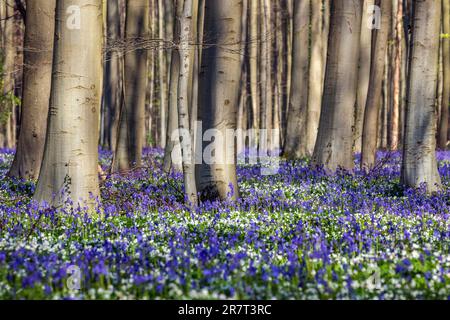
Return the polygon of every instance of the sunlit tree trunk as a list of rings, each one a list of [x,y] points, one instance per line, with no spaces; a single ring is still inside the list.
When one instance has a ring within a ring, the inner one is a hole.
[[[178,120],[180,132],[180,140],[182,155],[182,163],[184,178],[185,195],[191,205],[196,206],[198,202],[197,195],[197,188],[195,178],[195,168],[193,142],[193,131],[190,124],[189,115],[189,107],[191,100],[189,99],[190,75],[191,70],[192,54],[191,44],[192,38],[192,0],[178,0],[177,7],[177,13],[179,26],[177,29],[180,33],[179,55],[180,63],[178,86]]]
[[[114,166],[114,171],[126,171],[133,167],[140,167],[142,164],[142,151],[145,139],[145,105],[146,91],[148,79],[146,71],[147,69],[147,50],[143,48],[133,48],[128,50],[125,55],[124,72],[124,103],[121,107],[119,126],[118,141],[115,153]],[[133,0],[127,2],[126,31],[125,29],[127,44],[139,43],[144,39],[148,38],[149,30],[149,2],[146,0]]]
[[[399,126],[400,118],[401,99],[402,71],[402,53],[403,47],[402,45],[404,32],[403,31],[403,6],[400,0],[397,5],[397,9],[395,23],[395,44],[394,48],[395,52],[394,61],[393,93],[392,115],[391,126],[390,131],[391,129],[391,147],[390,145],[391,150],[397,150],[399,146],[399,140],[400,136],[399,132],[400,124]]]
[[[437,84],[437,74],[439,50],[439,38],[441,23],[441,0],[414,1],[414,11],[413,30],[408,81],[408,96],[401,180],[404,185],[412,187],[418,187],[424,182],[427,186],[427,191],[432,192],[438,190],[441,183],[438,171],[435,151],[437,142],[435,138],[436,130],[435,99]]]
[[[53,46],[55,23],[55,14],[56,0],[27,0],[27,8],[24,51],[24,86],[22,106],[22,113],[20,131],[16,154],[11,168],[9,174],[11,176],[27,179],[38,179],[44,148],[47,125],[47,121],[51,84],[53,50]]]
[[[206,46],[202,51],[202,56],[199,86],[199,116],[202,121],[203,133],[210,129],[216,129],[225,139],[227,128],[235,131],[241,68],[241,60],[239,52],[242,28],[241,22],[242,12],[242,0],[217,1],[205,1],[205,20],[204,27],[205,41],[213,46]],[[203,143],[203,151],[207,146],[215,148],[215,163],[208,164],[204,161],[197,169],[197,185],[203,199],[226,199],[229,194],[234,199],[238,197],[235,148],[227,148],[230,142],[222,143],[217,139],[213,142],[207,141]],[[234,158],[234,161],[227,161],[227,158]]]
[[[328,49],[329,50],[327,63],[321,114],[319,128],[319,133],[314,151],[313,160],[313,165],[322,165],[327,169],[333,171],[340,167],[351,170],[354,166],[353,153],[352,116],[356,99],[358,60],[359,52],[362,6],[360,1],[336,0],[331,3],[331,20]]]
[[[379,110],[382,103],[382,89],[386,63],[386,57],[388,42],[388,37],[391,19],[391,4],[387,1],[381,1],[381,30],[374,30],[374,42],[372,62],[370,73],[370,79],[368,93],[364,115],[364,120],[362,146],[362,157],[361,164],[362,168],[366,168],[371,169],[374,165],[376,160],[378,123],[379,119]]]
[[[102,41],[103,37],[102,0],[58,0],[56,10],[56,25],[51,93],[47,133],[43,161],[34,199],[38,201],[56,205],[70,199],[76,204],[85,201],[91,204],[95,201],[90,197],[99,197],[98,170],[98,153],[99,119],[102,83]]]

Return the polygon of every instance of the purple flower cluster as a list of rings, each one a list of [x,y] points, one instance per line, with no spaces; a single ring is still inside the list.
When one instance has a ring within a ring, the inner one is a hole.
[[[84,299],[169,299],[192,298],[293,299],[447,299],[450,295],[450,193],[450,153],[438,153],[444,188],[440,193],[430,196],[420,190],[404,190],[399,183],[400,158],[398,154],[379,154],[384,163],[368,174],[357,170],[352,173],[341,171],[329,176],[322,170],[309,167],[307,161],[281,162],[279,175],[261,176],[259,166],[241,166],[238,170],[241,199],[237,202],[206,202],[193,212],[183,204],[182,174],[178,173],[165,174],[161,168],[162,150],[145,150],[145,167],[127,176],[111,175],[101,184],[102,200],[98,210],[39,208],[30,201],[35,186],[32,182],[12,180],[4,176],[12,158],[12,151],[0,151],[0,298],[53,299],[69,298]],[[100,151],[100,161],[105,171],[109,167],[111,156],[110,152]]]

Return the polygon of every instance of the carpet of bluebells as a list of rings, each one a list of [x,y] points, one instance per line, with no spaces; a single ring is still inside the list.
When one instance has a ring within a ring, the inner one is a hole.
[[[12,150],[0,150],[0,299],[324,299],[450,299],[450,153],[438,153],[439,169],[445,188],[438,194],[428,196],[421,190],[403,190],[399,182],[400,158],[398,154],[380,153],[379,164],[372,173],[338,171],[335,175],[327,175],[323,170],[309,168],[307,161],[281,162],[279,175],[261,176],[259,166],[241,165],[238,170],[242,198],[239,202],[205,203],[193,212],[183,205],[182,177],[178,172],[167,176],[161,168],[161,150],[146,150],[145,155],[145,168],[125,176],[110,175],[101,184],[102,201],[101,208],[94,210],[66,208],[39,208],[30,200],[36,186],[33,182],[13,180],[5,176],[13,157]],[[100,162],[106,172],[111,161],[110,153],[102,151]],[[79,290],[67,284],[79,275]],[[80,274],[72,273],[74,267]]]

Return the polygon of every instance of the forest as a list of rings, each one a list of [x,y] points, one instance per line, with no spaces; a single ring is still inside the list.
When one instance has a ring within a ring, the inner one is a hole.
[[[446,300],[450,298],[450,0],[0,0],[0,300],[118,300],[191,299],[236,300]]]

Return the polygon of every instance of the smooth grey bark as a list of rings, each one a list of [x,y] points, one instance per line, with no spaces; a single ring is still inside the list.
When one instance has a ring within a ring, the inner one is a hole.
[[[102,0],[58,0],[56,10],[56,29],[54,43],[54,51],[51,94],[44,155],[36,191],[34,198],[38,203],[46,202],[51,205],[60,205],[70,199],[75,205],[86,203],[92,206],[95,202],[94,197],[99,197],[98,170],[98,153],[99,119],[101,99],[102,79],[102,51],[103,41]]]
[[[378,140],[377,134],[379,118],[379,111],[382,101],[383,78],[385,73],[387,48],[388,46],[388,38],[391,19],[391,4],[387,1],[381,1],[381,30],[374,30],[374,39],[373,54],[370,73],[370,77],[368,95],[365,108],[362,144],[362,149],[361,168],[371,169],[375,165]]]
[[[353,137],[354,141],[354,152],[358,153],[361,152],[362,144],[362,134],[363,130],[364,114],[368,93],[371,65],[372,29],[368,28],[368,22],[370,17],[369,8],[375,4],[375,0],[363,0],[363,10],[361,32],[360,42],[359,63],[358,79],[357,98],[355,106],[355,112],[354,133]]]
[[[51,85],[55,16],[56,0],[27,0],[27,7],[26,24],[24,46],[24,74],[22,110],[19,139],[14,160],[9,172],[9,176],[33,180],[38,178],[44,150]]]
[[[172,53],[170,69],[169,92],[168,101],[169,107],[167,121],[167,133],[164,157],[164,171],[168,173],[172,168],[176,170],[181,168],[178,164],[178,159],[181,159],[180,150],[176,143],[175,137],[175,133],[178,128],[178,85],[180,69],[180,60],[179,53],[177,48],[173,48]],[[180,32],[177,26],[180,24],[175,23],[174,40],[175,44],[179,42],[179,38]]]
[[[242,28],[241,22],[242,10],[242,0],[230,0],[228,1],[205,1],[204,28],[205,39],[207,46],[203,48],[199,84],[199,117],[202,121],[202,134],[211,129],[215,129],[225,138],[227,129],[236,130],[236,118],[238,101],[241,66],[241,60],[239,52]],[[237,182],[235,148],[227,147],[227,143],[220,143],[217,138],[214,142],[204,141],[202,151],[207,147],[215,148],[215,163],[203,163],[197,167],[197,187],[203,199],[226,199],[230,194],[234,200],[239,196]],[[230,157],[234,158],[233,164],[227,163]]]
[[[448,141],[449,118],[450,96],[450,39],[447,38],[442,40],[442,48],[443,70],[443,90],[442,95],[440,124],[439,128],[438,143],[438,147],[442,150],[446,150]],[[450,34],[450,1],[446,0],[442,0],[442,11],[443,9],[442,18],[442,28],[444,34]]]
[[[440,188],[441,180],[438,172],[436,156],[436,117],[435,104],[437,81],[439,46],[439,39],[441,23],[441,0],[416,0],[414,4],[414,14],[408,82],[408,97],[406,117],[401,181],[404,185],[417,188],[422,184],[426,184],[428,192],[434,192]]]
[[[291,94],[288,112],[285,144],[283,153],[286,158],[291,159],[296,159],[308,156],[308,152],[305,138],[306,134],[308,107],[308,93],[309,71],[309,53],[308,44],[309,40],[310,4],[310,0],[299,0],[294,2],[293,33],[293,53]]]
[[[360,39],[362,5],[360,1],[336,0],[331,3],[331,18],[328,49],[329,50],[327,64],[318,137],[314,151],[312,162],[316,166],[323,165],[327,170],[334,171],[339,168],[350,169],[354,168],[353,153],[352,116],[356,98],[358,59]]]
[[[189,106],[191,101],[189,98],[190,77],[192,57],[191,41],[192,15],[192,0],[178,0],[177,7],[177,22],[181,25],[177,28],[180,33],[179,53],[180,65],[180,69],[178,81],[178,118],[180,133],[180,140],[182,155],[182,163],[184,179],[185,195],[191,206],[195,206],[198,204],[197,189],[195,178],[195,168],[193,142],[193,132],[189,118]]]
[[[146,71],[147,70],[148,54],[146,49],[142,48],[134,48],[126,53],[124,59],[124,99],[120,114],[118,140],[115,154],[113,167],[115,171],[125,172],[134,167],[140,167],[142,164],[142,154],[145,138],[145,105],[146,91],[148,79]],[[127,43],[139,42],[141,40],[148,38],[149,30],[149,2],[146,0],[128,0],[126,10],[126,29],[125,31]]]

